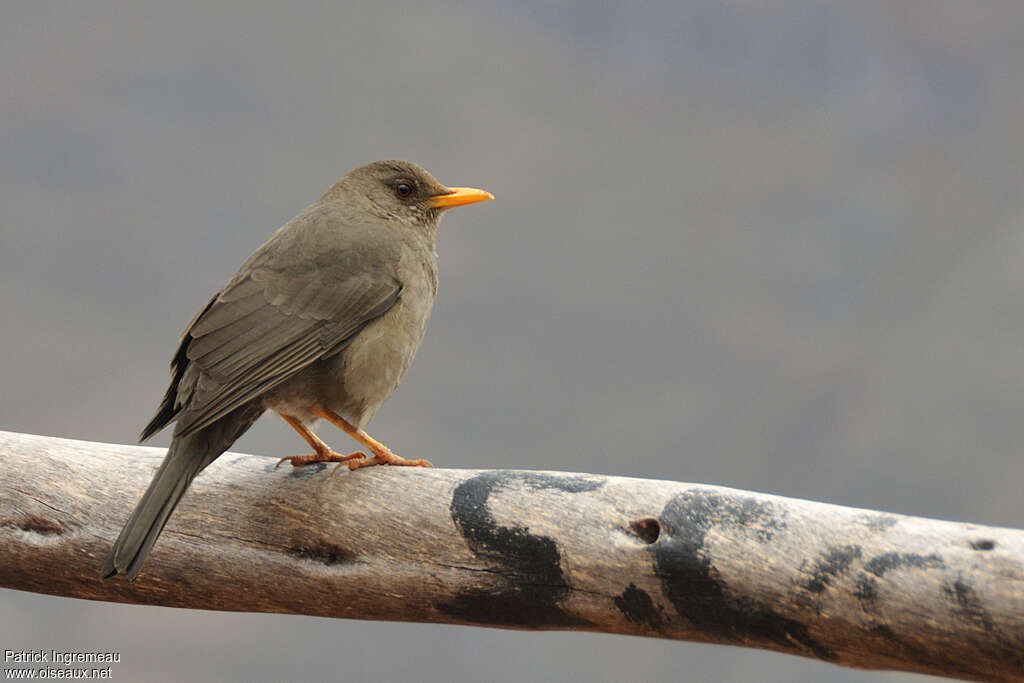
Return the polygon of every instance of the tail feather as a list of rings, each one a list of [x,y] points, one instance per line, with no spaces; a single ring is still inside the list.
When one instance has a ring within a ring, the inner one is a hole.
[[[123,573],[130,582],[137,577],[144,561],[178,503],[197,474],[226,450],[261,415],[262,409],[244,406],[198,432],[182,437],[175,437],[161,465],[118,538],[102,569],[101,577],[105,579]]]
[[[102,570],[102,578],[108,578],[123,572],[130,581],[138,575],[143,562],[176,506],[192,481],[205,464],[208,454],[195,447],[201,445],[201,433],[181,439],[174,439],[164,460],[122,531]]]

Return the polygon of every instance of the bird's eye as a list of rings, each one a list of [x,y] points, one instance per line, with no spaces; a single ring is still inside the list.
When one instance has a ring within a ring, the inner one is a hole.
[[[396,185],[395,190],[398,197],[402,198],[406,198],[412,195],[413,191],[413,187],[409,183],[401,182]]]

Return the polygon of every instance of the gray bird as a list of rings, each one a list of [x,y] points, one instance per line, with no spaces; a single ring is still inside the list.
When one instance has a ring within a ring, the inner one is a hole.
[[[389,159],[351,170],[316,202],[278,230],[244,262],[238,271],[187,326],[171,365],[171,383],[155,415],[139,437],[144,441],[174,420],[176,424],[168,453],[122,531],[104,565],[103,579],[122,573],[133,581],[165,524],[195,476],[232,445],[267,409],[275,411],[309,443],[313,454],[280,459],[298,467],[316,462],[340,462],[352,470],[371,465],[431,466],[428,461],[402,459],[362,430],[398,385],[421,343],[437,290],[436,230],[445,209],[492,199],[492,194],[473,188],[446,188],[419,165]],[[337,454],[309,429],[320,418],[337,425],[372,453]]]

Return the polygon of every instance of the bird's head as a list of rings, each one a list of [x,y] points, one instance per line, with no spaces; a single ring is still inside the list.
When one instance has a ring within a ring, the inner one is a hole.
[[[490,193],[479,189],[444,186],[422,167],[412,162],[396,160],[382,160],[351,170],[322,197],[322,201],[344,201],[357,210],[368,212],[376,218],[430,228],[436,227],[442,213],[449,208],[494,199]]]

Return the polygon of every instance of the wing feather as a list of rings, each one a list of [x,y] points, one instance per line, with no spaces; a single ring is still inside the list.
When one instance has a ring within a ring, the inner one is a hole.
[[[317,288],[313,277],[287,283],[295,294],[269,284],[264,291],[264,306],[252,308],[249,298],[216,302],[209,311],[217,312],[220,307],[245,306],[247,311],[231,323],[193,339],[186,353],[189,363],[199,369],[199,379],[185,410],[179,415],[176,434],[184,436],[204,427],[287,379],[308,365],[343,348],[347,341],[371,321],[386,312],[397,300],[402,288],[396,279],[388,278],[378,279],[359,276],[338,282],[327,277],[327,285]]]
[[[172,365],[172,383],[159,410],[142,434],[146,437],[176,419],[176,436],[190,435],[254,399],[316,361],[339,352],[366,325],[389,310],[398,301],[402,288],[396,274],[400,248],[396,242],[379,236],[379,226],[351,226],[338,228],[315,206],[286,225],[258,250],[187,328]],[[332,245],[331,249],[310,249],[311,242]]]

